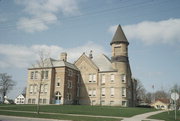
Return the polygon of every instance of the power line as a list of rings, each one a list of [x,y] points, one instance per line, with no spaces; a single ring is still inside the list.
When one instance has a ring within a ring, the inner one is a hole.
[[[142,1],[144,2],[140,2],[124,6],[112,8],[100,10],[99,11],[91,12],[84,14],[79,15],[70,17],[65,17],[60,19],[60,15],[59,17],[58,15],[56,20],[49,20],[51,19],[47,20],[40,20],[43,19],[50,18],[49,16],[41,17],[34,19],[32,20],[37,21],[39,20],[39,22],[32,22],[28,24],[25,25],[31,25],[45,22],[49,22],[59,20],[69,20],[82,17],[93,15],[106,14],[111,12],[115,12],[120,10],[124,8],[134,7],[138,7],[142,6],[141,7],[145,5],[146,7],[146,5],[150,5],[154,2],[152,1],[147,1],[149,2],[145,1]],[[12,24],[13,25],[8,24],[10,25],[2,25],[0,26],[0,30],[16,27],[16,25]]]

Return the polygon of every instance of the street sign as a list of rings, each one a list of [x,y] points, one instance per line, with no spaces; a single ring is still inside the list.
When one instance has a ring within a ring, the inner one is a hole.
[[[178,100],[179,98],[179,94],[175,92],[171,94],[171,98],[174,100]]]
[[[177,105],[176,104],[176,100],[180,99],[179,98],[179,94],[175,92],[174,92],[172,93],[171,94],[171,98],[174,100],[175,104],[174,103],[175,111],[175,121],[176,119],[176,109]]]

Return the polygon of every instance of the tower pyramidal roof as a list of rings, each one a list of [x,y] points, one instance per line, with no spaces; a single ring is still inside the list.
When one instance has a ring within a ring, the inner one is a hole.
[[[120,43],[124,43],[129,44],[129,43],[120,25],[118,25],[117,29],[112,40],[110,44],[111,45],[115,43],[118,43],[116,44]]]

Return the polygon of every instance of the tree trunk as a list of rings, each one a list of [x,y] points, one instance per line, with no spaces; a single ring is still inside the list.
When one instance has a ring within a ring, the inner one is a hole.
[[[4,104],[6,93],[7,92],[3,92],[2,99],[2,103]]]
[[[37,115],[39,115],[40,105],[39,107],[40,102],[40,98],[41,88],[41,82],[40,85],[38,95],[37,110]]]

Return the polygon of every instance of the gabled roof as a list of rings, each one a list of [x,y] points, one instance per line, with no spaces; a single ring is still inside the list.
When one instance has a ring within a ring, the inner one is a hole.
[[[124,43],[129,44],[129,43],[120,25],[118,25],[117,29],[112,40],[110,44],[111,45],[115,43]]]
[[[75,60],[75,65],[80,62],[79,59],[80,61],[83,57],[84,58],[91,63],[93,67],[99,70],[99,72],[113,72],[118,70],[114,70],[112,66],[112,64],[109,58],[103,54],[94,54],[92,59],[88,57],[84,52],[78,59],[76,62]]]
[[[15,98],[19,98],[17,97],[23,96],[25,99],[26,95],[24,94],[20,94]]]
[[[103,54],[97,54],[99,55],[94,55],[92,60],[96,65],[98,67],[100,72],[111,71],[117,71],[113,69],[112,64],[109,58]]]
[[[75,65],[65,61],[61,60],[54,60],[56,61],[52,61],[53,65],[53,67],[62,67],[60,66],[64,67],[68,67],[71,68],[75,70],[79,70],[78,69]]]
[[[98,68],[96,64],[91,60],[93,59],[90,59],[84,52],[74,63],[74,65],[76,65],[80,62],[82,62],[80,61],[85,59],[90,65],[91,63],[91,65],[94,69],[98,70]]]
[[[71,68],[75,70],[79,70],[78,69],[75,65],[65,61],[61,60],[57,60],[50,58],[48,58],[44,60],[44,64],[41,64],[43,63],[33,65],[33,67],[29,69],[37,68],[41,68],[42,67],[46,68],[59,67],[67,67]]]
[[[159,102],[161,102],[165,104],[169,104],[170,102],[170,100],[168,99],[156,99],[156,101],[150,105],[156,104],[154,103]]]

